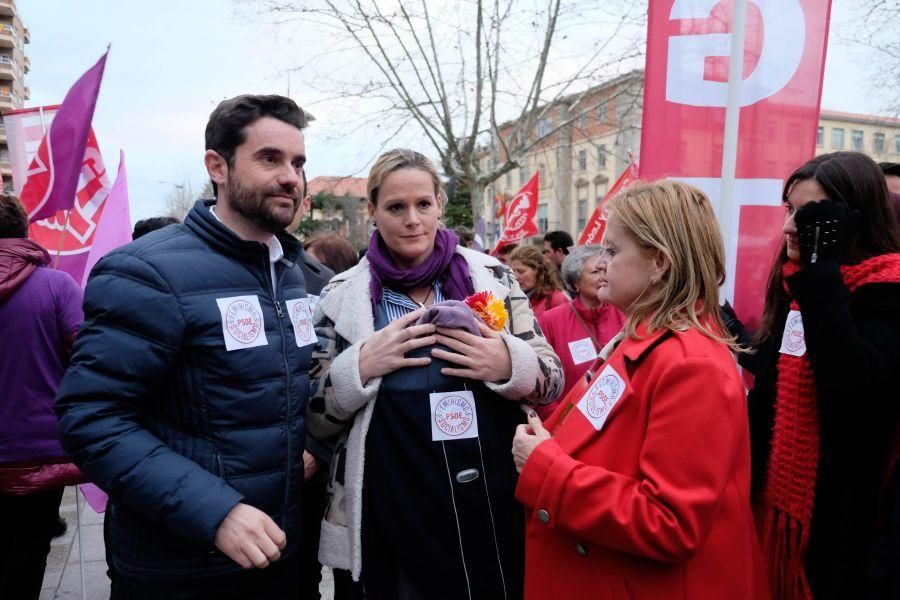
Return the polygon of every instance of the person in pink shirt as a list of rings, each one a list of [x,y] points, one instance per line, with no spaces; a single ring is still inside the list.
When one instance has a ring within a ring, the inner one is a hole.
[[[554,307],[566,304],[570,300],[562,290],[562,285],[554,265],[542,253],[538,247],[531,245],[517,247],[509,257],[509,266],[513,271],[520,286],[530,300],[530,305],[535,317]]]

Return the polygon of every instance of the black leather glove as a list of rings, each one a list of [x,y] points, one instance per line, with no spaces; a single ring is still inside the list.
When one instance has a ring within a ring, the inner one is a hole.
[[[809,202],[798,210],[794,218],[797,231],[798,244],[803,265],[829,260],[833,260],[842,263],[846,261],[850,242],[858,224],[859,212],[848,208],[846,204],[827,199],[816,202]]]

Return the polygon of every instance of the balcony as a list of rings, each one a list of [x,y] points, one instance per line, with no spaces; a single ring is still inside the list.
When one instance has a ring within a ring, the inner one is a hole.
[[[17,106],[12,96],[8,95],[4,95],[0,94],[0,112],[13,109],[20,108],[20,106]]]
[[[16,48],[17,46],[18,37],[12,24],[7,22],[0,22],[0,47],[5,48]]]
[[[16,14],[16,6],[14,1],[10,0],[0,0],[0,15],[12,17]]]

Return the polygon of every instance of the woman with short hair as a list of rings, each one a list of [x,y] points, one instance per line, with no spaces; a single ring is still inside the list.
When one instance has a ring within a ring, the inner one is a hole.
[[[651,184],[636,184],[609,202],[598,297],[627,315],[624,331],[605,347],[594,377],[573,388],[550,419],[544,425],[533,413],[515,435],[512,452],[520,474],[516,497],[526,506],[526,599],[607,598],[704,600],[768,598],[768,592],[750,505],[750,449],[744,389],[732,352],[735,348],[718,314],[718,289],[725,275],[724,246],[710,202],[700,190],[680,182],[664,181]]]

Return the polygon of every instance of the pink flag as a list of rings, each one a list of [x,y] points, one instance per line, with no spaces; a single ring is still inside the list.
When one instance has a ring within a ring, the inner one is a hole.
[[[91,123],[108,52],[72,86],[67,94],[41,143],[28,172],[28,179],[21,193],[21,200],[31,222],[50,217],[59,211],[71,209],[75,201],[79,177],[91,127]]]
[[[127,184],[127,177],[124,159],[124,151],[120,151],[120,161],[116,178],[110,190],[95,231],[93,243],[88,255],[82,282],[82,287],[86,286],[91,269],[105,254],[116,248],[132,241]]]
[[[93,483],[85,483],[78,486],[88,504],[96,513],[101,514],[105,512],[108,501],[108,497],[107,494]]]

